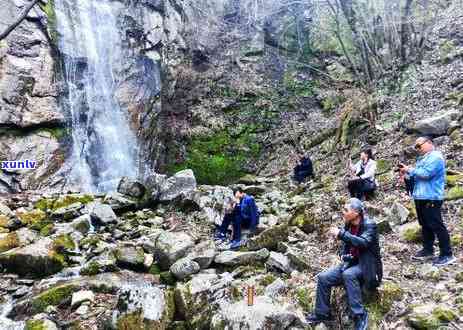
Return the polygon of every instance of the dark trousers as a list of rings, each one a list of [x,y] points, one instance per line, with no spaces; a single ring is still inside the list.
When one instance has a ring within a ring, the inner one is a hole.
[[[222,223],[219,227],[219,231],[225,235],[228,228],[229,227],[231,223],[233,227],[233,241],[237,241],[241,240],[241,231],[242,227],[244,228],[248,228],[250,224],[250,220],[242,219],[242,217],[233,215],[234,214],[226,214],[223,219]]]
[[[442,219],[441,211],[442,201],[420,200],[415,200],[415,204],[417,213],[418,221],[422,228],[423,246],[424,250],[432,253],[434,250],[434,242],[437,235],[439,243],[440,253],[441,256],[448,256],[452,255],[449,233]]]
[[[362,272],[359,265],[352,266],[343,271],[342,268],[342,264],[319,274],[318,277],[315,308],[315,314],[327,316],[330,312],[331,287],[344,285],[347,293],[348,301],[353,316],[363,315],[365,312],[362,302],[362,293],[360,283],[361,278],[362,280]]]
[[[294,180],[298,182],[299,184],[304,181],[307,177],[312,176],[312,173],[309,171],[301,171],[295,170],[294,173],[294,177],[293,175]]]
[[[354,179],[349,181],[348,184],[348,189],[351,197],[356,197],[354,198],[362,199],[365,195],[367,193],[373,192],[375,189],[375,184],[372,182],[366,179],[358,178],[360,179]]]

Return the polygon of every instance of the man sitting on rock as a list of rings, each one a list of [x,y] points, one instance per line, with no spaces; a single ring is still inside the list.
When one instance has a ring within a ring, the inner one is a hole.
[[[234,196],[238,202],[230,208],[231,212],[227,212],[217,234],[215,235],[215,239],[221,241],[226,241],[226,231],[231,222],[233,226],[233,237],[229,247],[231,249],[236,249],[240,247],[242,243],[241,240],[241,228],[250,228],[250,235],[254,235],[259,221],[259,212],[257,206],[253,197],[244,193],[241,188],[234,189]]]
[[[382,280],[382,264],[376,223],[369,220],[365,214],[362,202],[356,198],[351,198],[348,204],[343,207],[344,228],[331,228],[329,234],[344,243],[341,252],[341,258],[343,263],[318,275],[315,309],[313,314],[307,316],[306,321],[311,324],[332,320],[330,308],[331,287],[343,285],[347,292],[348,301],[353,318],[354,317],[356,330],[366,330],[368,326],[368,315],[362,303],[362,296],[361,283],[369,290],[376,288]]]
[[[312,162],[309,157],[303,154],[300,154],[298,163],[294,168],[294,180],[299,184],[301,184],[306,178],[314,175]]]

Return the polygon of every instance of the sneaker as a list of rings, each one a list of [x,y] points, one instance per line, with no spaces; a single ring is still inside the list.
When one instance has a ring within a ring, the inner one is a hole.
[[[356,317],[355,322],[355,330],[367,330],[368,326],[368,314],[365,310],[365,313]]]
[[[426,260],[432,258],[434,256],[433,252],[430,252],[423,249],[424,250],[421,250],[413,256],[412,255],[412,259],[417,260]]]
[[[433,265],[436,266],[443,266],[451,264],[455,262],[456,260],[456,258],[452,255],[448,256],[440,256],[434,259],[433,261]]]
[[[323,315],[312,313],[310,314],[308,314],[305,319],[308,324],[314,324],[329,321],[333,321],[333,319],[331,315]]]
[[[234,250],[239,249],[241,245],[241,241],[233,240],[232,240],[229,247],[230,250]]]

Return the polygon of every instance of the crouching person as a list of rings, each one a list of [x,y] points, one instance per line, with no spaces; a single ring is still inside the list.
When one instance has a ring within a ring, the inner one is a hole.
[[[235,199],[226,209],[225,215],[222,223],[215,235],[215,240],[222,242],[226,241],[226,233],[228,228],[232,223],[233,232],[233,236],[228,249],[237,249],[242,245],[241,234],[242,229],[250,229],[250,235],[255,235],[260,215],[253,196],[244,193],[241,188],[234,189],[234,195]]]
[[[313,313],[308,315],[306,319],[308,323],[316,323],[332,320],[330,308],[331,287],[343,285],[347,292],[348,302],[355,324],[355,330],[366,330],[368,326],[368,315],[362,303],[362,285],[369,290],[375,289],[380,283],[382,279],[382,264],[376,224],[368,219],[364,212],[362,202],[356,198],[351,198],[348,204],[344,206],[343,213],[345,224],[344,228],[331,228],[329,233],[334,237],[341,240],[343,244],[341,255],[342,263],[337,266],[319,274],[317,286],[315,309]]]

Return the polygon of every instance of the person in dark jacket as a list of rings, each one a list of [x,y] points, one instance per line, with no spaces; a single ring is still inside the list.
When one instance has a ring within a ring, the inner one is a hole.
[[[299,157],[299,159],[298,163],[294,168],[294,180],[299,184],[303,182],[306,178],[314,175],[312,162],[309,157],[302,154]]]
[[[343,217],[345,221],[345,228],[331,228],[329,234],[342,241],[341,258],[343,262],[337,266],[319,274],[318,278],[316,300],[314,312],[306,317],[307,323],[316,323],[332,320],[330,308],[331,287],[342,285],[346,288],[349,306],[355,321],[355,330],[366,330],[368,326],[368,314],[363,305],[361,285],[370,291],[379,286],[382,279],[382,264],[376,223],[368,219],[364,212],[362,202],[356,198],[351,198],[349,202],[343,209]]]
[[[240,207],[236,199],[233,198],[225,202],[225,213],[221,225],[218,227],[214,237],[215,240],[221,243],[225,241],[227,237],[227,231],[230,225],[234,226],[233,227],[233,239],[237,239],[236,235],[240,232],[237,226],[239,222],[234,220],[239,216],[240,211]]]
[[[222,242],[226,240],[226,231],[230,224],[231,223],[233,227],[233,235],[232,240],[230,243],[229,249],[236,249],[240,247],[242,243],[241,238],[241,232],[242,228],[250,228],[250,236],[255,234],[259,220],[260,215],[253,196],[244,193],[241,188],[237,188],[234,191],[235,200],[238,202],[231,207],[230,206],[231,212],[225,214],[224,219],[215,236],[215,239]]]

